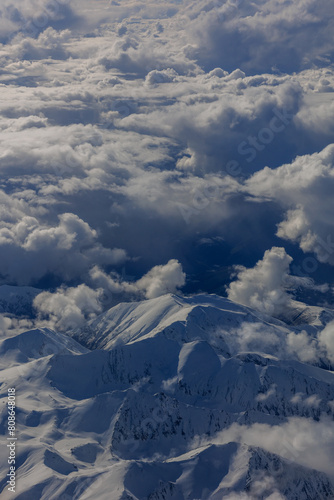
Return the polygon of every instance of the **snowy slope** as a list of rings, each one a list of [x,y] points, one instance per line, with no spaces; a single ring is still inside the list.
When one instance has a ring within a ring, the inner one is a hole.
[[[68,353],[78,354],[87,352],[89,351],[70,337],[61,334],[57,334],[48,328],[42,328],[28,331],[15,336],[3,339],[0,343],[0,361],[11,352],[16,353],[22,363],[22,360],[27,361],[31,358],[35,359],[49,355],[63,353]]]
[[[207,340],[210,333],[210,343],[214,342],[223,350],[227,347],[219,330],[226,333],[240,326],[243,322],[256,323],[260,322],[270,328],[280,332],[289,331],[285,323],[233,302],[225,298],[214,295],[198,295],[190,298],[182,297],[173,294],[169,294],[162,297],[145,301],[119,304],[89,323],[82,329],[74,333],[74,337],[83,344],[90,348],[107,349],[119,343],[129,343],[145,337],[152,337],[162,331],[167,338],[174,339],[181,343],[191,340]]]
[[[310,306],[298,301],[292,301],[291,307],[287,310],[282,318],[286,322],[295,325],[309,325],[316,329],[324,327],[328,323],[334,320],[334,310],[327,307]]]
[[[334,498],[334,482],[320,461],[311,467],[303,455],[294,452],[292,445],[270,448],[270,443],[245,443],[240,431],[256,424],[267,431],[297,422],[297,429],[311,422],[318,426],[326,415],[325,440],[330,440],[334,408],[334,373],[299,361],[284,350],[286,336],[301,330],[217,296],[202,295],[189,298],[167,295],[159,298],[136,303],[119,304],[73,334],[75,338],[45,329],[34,330],[0,342],[1,361],[1,433],[6,435],[5,397],[8,387],[17,387],[19,406],[18,416],[20,443],[18,450],[18,477],[23,478],[18,485],[17,499],[38,499],[167,500],[223,499],[234,493],[247,493],[251,499],[266,499],[273,493],[289,500]],[[6,450],[2,448],[0,454],[1,470],[6,471]],[[5,487],[5,474],[3,474],[0,489]],[[2,498],[13,498],[3,491]]]

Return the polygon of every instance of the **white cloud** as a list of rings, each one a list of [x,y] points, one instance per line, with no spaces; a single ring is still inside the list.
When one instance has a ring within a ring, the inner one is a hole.
[[[261,447],[270,452],[278,455],[297,464],[314,469],[329,475],[333,476],[332,464],[334,459],[334,429],[333,422],[328,418],[324,417],[318,422],[311,419],[292,417],[286,422],[279,425],[255,424],[247,427],[234,424],[220,435],[219,442],[228,442],[233,441],[242,442],[252,446],[256,446]]]
[[[317,287],[310,279],[291,275],[289,270],[292,259],[286,252],[284,248],[273,247],[265,252],[264,257],[252,268],[247,268],[240,266],[236,266],[236,280],[231,282],[227,289],[229,299],[285,321],[289,318],[289,310],[293,311],[295,304],[293,298],[293,292],[297,285],[305,290],[310,289],[320,292],[328,292],[328,286]],[[233,336],[230,340],[232,347],[246,351],[252,351],[265,352],[282,357],[297,359],[304,363],[316,363],[320,360],[334,362],[334,333],[333,322],[328,323],[326,327],[316,335],[304,330],[288,331],[278,331],[262,324],[245,322],[233,332]]]
[[[136,287],[145,293],[146,299],[154,298],[167,293],[176,293],[178,289],[185,285],[186,274],[183,272],[181,264],[175,259],[169,261],[166,265],[161,265],[153,267],[146,275],[136,282]]]
[[[273,247],[272,249],[265,252],[263,259],[256,264],[254,268],[249,269],[242,267],[237,267],[237,280],[231,283],[227,290],[229,299],[271,315],[276,316],[281,314],[291,301],[291,296],[285,291],[289,272],[289,266],[293,259],[285,252],[284,248]]]
[[[265,393],[261,393],[256,396],[256,400],[260,402],[266,401],[269,398],[277,393],[277,388],[276,384],[273,384],[269,390]]]
[[[0,231],[0,253],[3,268],[4,278],[8,280],[15,280],[20,284],[28,284],[43,277],[47,272],[66,280],[80,277],[90,269],[93,264],[112,265],[121,263],[126,260],[125,250],[104,248],[97,240],[97,233],[85,222],[76,215],[71,213],[59,214],[59,225],[50,226],[43,224],[35,217],[25,216],[19,222],[12,224],[2,224]]]
[[[20,35],[14,40],[14,44],[17,39],[17,45],[16,43],[14,55],[21,60],[40,60],[49,58],[60,59],[66,59],[70,56],[65,47],[66,42],[70,39],[71,35],[70,30],[57,31],[51,27],[47,27],[36,39],[32,38],[28,39],[24,38]]]
[[[256,496],[258,495],[258,490],[255,484],[255,487],[251,493],[242,492],[240,493],[232,493],[225,495],[224,494],[224,499],[227,500],[256,500],[260,497]],[[286,497],[285,497],[278,492],[274,492],[263,498],[265,498],[265,500],[286,500]],[[271,486],[271,488],[275,487],[271,480],[271,485],[269,482],[268,486]],[[264,485],[264,479],[266,478],[262,478],[261,483],[263,487]],[[269,476],[267,479],[268,479],[270,483],[270,479]],[[263,494],[263,489],[262,492]]]
[[[264,324],[261,322],[253,322],[245,321],[239,326],[231,331],[228,337],[228,343],[233,353],[244,352],[265,352],[275,356],[290,357],[291,353],[288,353],[286,347],[286,331],[280,331],[269,325]],[[228,334],[224,332],[224,337]]]
[[[291,332],[287,335],[287,350],[293,355],[297,357],[303,362],[313,362],[317,360],[321,352],[315,340],[311,338],[305,331],[297,333]]]
[[[59,288],[55,293],[43,292],[34,299],[34,306],[38,313],[39,321],[46,321],[47,326],[61,331],[68,330],[81,326],[88,320],[93,318],[102,311],[101,302],[103,291],[100,289],[94,290],[83,284],[77,287],[67,288]]]
[[[296,356],[305,363],[316,361],[319,357],[321,351],[315,340],[311,338],[306,332],[300,332],[297,334],[292,332],[287,335],[287,348],[290,353]]]
[[[33,303],[37,313],[37,317],[35,322],[37,326],[46,326],[61,331],[67,331],[82,326],[85,322],[99,314],[108,305],[115,294],[125,300],[133,299],[154,298],[167,293],[176,293],[185,283],[185,275],[180,264],[177,260],[171,260],[167,264],[153,267],[150,271],[137,281],[129,282],[122,280],[120,275],[113,273],[108,275],[97,266],[93,267],[90,272],[90,280],[92,287],[82,284],[75,287],[60,287],[54,292],[43,292],[36,296]],[[7,318],[2,321],[6,324]]]
[[[275,71],[292,72],[321,62],[321,58],[326,59],[330,58],[332,52],[331,45],[331,21],[334,15],[333,7],[324,0],[300,0],[283,2],[279,0],[257,0],[251,3],[241,0],[223,3],[213,2],[207,4],[207,8],[203,11],[202,4],[193,4],[190,8],[189,17],[193,18],[189,28],[192,39],[193,46],[189,53],[205,68],[219,66],[230,71],[238,67],[245,71],[253,73],[265,73]],[[320,28],[324,36],[319,39],[315,40],[316,35]],[[311,44],[306,41],[311,39],[315,41]]]
[[[2,314],[0,314],[0,334],[5,335],[11,327],[12,326],[12,322],[11,319]]]
[[[277,234],[281,238],[298,243],[303,252],[314,252],[319,262],[334,264],[333,225],[331,214],[333,205],[331,191],[334,184],[334,146],[330,145],[321,152],[296,158],[291,164],[284,165],[274,170],[268,167],[256,173],[247,183],[247,188],[254,195],[273,199],[286,210],[286,219],[279,224]]]
[[[157,85],[157,84],[173,82],[178,74],[172,69],[168,68],[168,69],[163,71],[153,70],[148,73],[145,78],[145,82],[149,85]]]
[[[175,259],[171,259],[167,264],[155,266],[146,274],[141,278],[134,282],[120,281],[117,275],[108,275],[96,266],[90,272],[91,280],[97,285],[112,293],[127,293],[142,296],[148,299],[155,298],[168,293],[175,293],[185,285],[186,276],[182,269],[182,265]]]

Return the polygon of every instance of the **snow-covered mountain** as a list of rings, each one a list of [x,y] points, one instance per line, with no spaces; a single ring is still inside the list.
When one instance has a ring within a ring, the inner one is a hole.
[[[297,325],[301,325],[304,327],[302,328],[309,327],[306,329],[311,330],[310,327],[321,328],[330,322],[334,320],[334,310],[327,307],[311,306],[295,300],[291,300],[291,305],[285,312],[282,316],[283,321],[289,324]]]
[[[290,325],[213,294],[184,297],[170,294],[154,299],[117,305],[69,336],[46,329],[38,329],[5,339],[0,343],[2,395],[1,432],[6,435],[6,397],[8,387],[17,387],[19,440],[18,453],[18,499],[186,500],[213,499],[267,499],[309,500],[334,498],[334,481],[329,460],[333,457],[334,372],[319,367],[316,362],[304,363],[291,347],[291,338],[314,334],[321,326],[314,318],[315,311],[309,315],[311,325]],[[4,499],[9,497],[4,473],[0,485]],[[2,470],[6,471],[6,450],[3,446],[1,453]]]
[[[74,333],[74,337],[81,343],[92,349],[109,349],[116,345],[142,340],[160,335],[183,344],[190,341],[197,340],[207,341],[216,349],[227,355],[233,344],[227,345],[227,337],[233,343],[231,336],[237,328],[244,324],[260,324],[281,336],[290,331],[286,323],[273,318],[219,296],[203,294],[187,298],[171,294],[150,300],[135,302],[121,303],[102,314],[82,328]]]

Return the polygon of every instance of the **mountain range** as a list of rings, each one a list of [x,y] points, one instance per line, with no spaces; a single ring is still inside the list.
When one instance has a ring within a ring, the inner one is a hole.
[[[64,333],[40,328],[4,338],[0,344],[2,409],[1,414],[1,434],[6,435],[6,397],[8,387],[16,387],[18,409],[17,499],[67,500],[72,499],[131,500],[270,499],[305,500],[334,498],[334,483],[330,461],[333,455],[334,374],[330,363],[323,358],[303,360],[291,346],[291,340],[307,337],[316,344],[318,331],[334,318],[334,310],[318,308],[295,302],[292,310],[286,312],[285,321],[268,316],[219,296],[203,294],[186,297],[169,294],[154,299],[118,304],[76,330]],[[4,473],[0,484],[3,498],[13,498],[6,488],[6,478]],[[6,449],[2,447],[1,455],[2,471],[6,471]],[[318,438],[318,448],[313,448],[312,434]]]

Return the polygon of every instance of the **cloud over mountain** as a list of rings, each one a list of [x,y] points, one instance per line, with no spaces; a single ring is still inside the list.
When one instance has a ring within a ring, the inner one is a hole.
[[[277,315],[289,305],[291,298],[285,290],[288,283],[289,266],[293,259],[287,254],[283,248],[272,247],[272,249],[265,252],[263,259],[257,263],[255,267],[251,269],[247,269],[243,267],[236,268],[237,276],[237,280],[232,282],[227,289],[228,297],[232,300],[262,311],[271,315]]]

